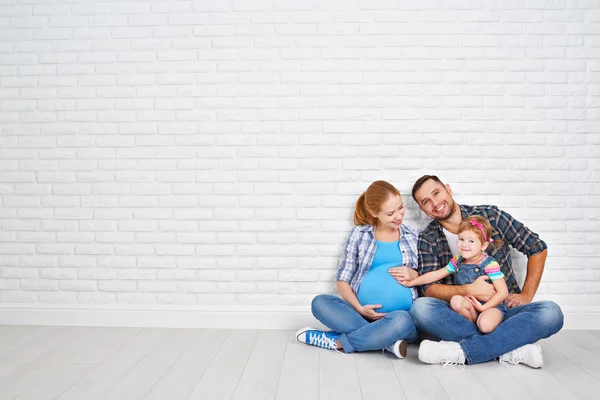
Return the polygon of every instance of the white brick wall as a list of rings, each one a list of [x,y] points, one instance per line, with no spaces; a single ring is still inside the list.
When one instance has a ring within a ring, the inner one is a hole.
[[[423,173],[436,173],[452,185],[459,202],[497,204],[541,234],[551,248],[538,298],[557,300],[564,307],[592,308],[600,304],[600,118],[600,0],[199,0],[195,1],[59,0],[5,0],[0,7],[0,303],[80,307],[243,306],[307,307],[313,295],[332,290],[338,255],[350,226],[355,197],[374,179],[386,179],[398,185],[408,202],[408,224],[427,222],[408,198],[412,182]],[[522,280],[524,260],[518,257],[518,271]]]

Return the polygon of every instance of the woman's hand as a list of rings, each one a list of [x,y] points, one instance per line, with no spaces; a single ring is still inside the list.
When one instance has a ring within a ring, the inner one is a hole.
[[[478,312],[482,312],[483,310],[483,305],[475,297],[471,295],[467,295],[466,298],[473,306]]]
[[[389,274],[396,279],[398,283],[402,283],[409,280],[414,279],[419,276],[417,271],[405,266],[400,267],[395,267],[388,269]]]
[[[378,309],[382,307],[382,305],[378,304],[374,305],[367,305],[361,306],[361,310],[357,310],[361,316],[362,316],[366,319],[371,320],[378,320],[384,317],[385,317],[386,313],[380,313],[375,311],[375,309]]]

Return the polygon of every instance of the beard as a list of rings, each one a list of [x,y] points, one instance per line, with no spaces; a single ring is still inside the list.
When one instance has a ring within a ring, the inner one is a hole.
[[[456,208],[457,203],[452,199],[452,202],[448,204],[449,210],[447,214],[447,215],[439,217],[440,216],[432,216],[433,219],[437,221],[444,221],[450,219],[457,211],[457,206]]]

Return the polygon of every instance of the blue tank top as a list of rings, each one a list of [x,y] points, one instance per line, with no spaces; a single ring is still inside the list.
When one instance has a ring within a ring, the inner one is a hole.
[[[375,304],[381,304],[382,308],[374,310],[378,312],[389,312],[399,310],[409,311],[413,301],[410,288],[405,287],[400,284],[389,274],[388,269],[392,267],[402,266],[402,254],[399,247],[399,241],[391,242],[383,242],[376,240],[377,249],[371,267],[361,281],[357,295],[358,300],[362,305]]]

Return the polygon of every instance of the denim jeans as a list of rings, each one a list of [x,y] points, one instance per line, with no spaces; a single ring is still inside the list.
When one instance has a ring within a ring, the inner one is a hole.
[[[475,364],[492,360],[523,345],[533,343],[556,333],[563,327],[563,315],[561,309],[556,303],[548,301],[542,301],[507,309],[503,321],[492,333],[482,334],[475,325],[462,316],[450,309],[449,303],[435,298],[425,297],[418,299],[414,302],[410,312],[418,329],[443,340],[458,342],[464,353],[467,364]]]
[[[345,353],[350,353],[356,351],[363,351],[384,349],[400,339],[406,339],[410,342],[415,342],[418,337],[418,332],[408,311],[395,311],[387,313],[386,316],[376,321],[370,322],[364,319],[348,302],[335,296],[329,295],[318,295],[313,299],[311,309],[313,314],[320,322],[339,335],[338,339],[342,346]]]

